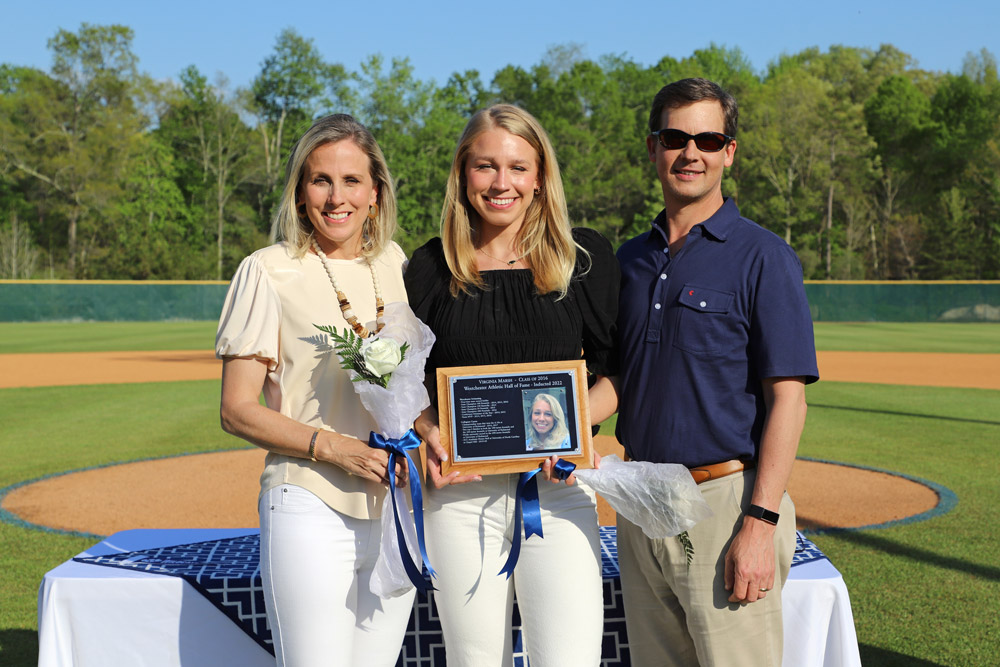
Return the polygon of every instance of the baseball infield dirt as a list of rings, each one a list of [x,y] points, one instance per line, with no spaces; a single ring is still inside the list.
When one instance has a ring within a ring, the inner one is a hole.
[[[210,352],[194,351],[165,351],[161,352],[105,352],[38,354],[1,354],[5,371],[0,377],[0,388],[43,386],[64,386],[92,384],[213,379],[220,377],[220,363]],[[819,352],[817,356],[822,380],[830,381],[1000,389],[1000,354],[943,354],[864,352]]]

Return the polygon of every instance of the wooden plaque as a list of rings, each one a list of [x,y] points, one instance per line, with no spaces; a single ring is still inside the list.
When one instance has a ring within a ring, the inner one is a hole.
[[[498,474],[530,471],[538,467],[548,457],[556,455],[583,468],[591,468],[593,447],[585,360],[437,368],[438,405],[441,442],[450,459],[441,463],[442,475],[455,468],[465,474]]]

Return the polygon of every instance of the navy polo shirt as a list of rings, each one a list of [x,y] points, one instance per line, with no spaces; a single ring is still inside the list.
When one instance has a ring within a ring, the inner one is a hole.
[[[756,458],[765,415],[761,378],[803,376],[808,384],[818,379],[812,323],[804,288],[802,269],[796,254],[782,239],[742,216],[729,198],[713,216],[692,228],[682,248],[670,258],[663,211],[654,222],[651,230],[623,244],[618,252],[622,275],[618,321],[621,359],[620,396],[617,436],[631,459],[656,462],[679,463],[692,467],[735,459]]]

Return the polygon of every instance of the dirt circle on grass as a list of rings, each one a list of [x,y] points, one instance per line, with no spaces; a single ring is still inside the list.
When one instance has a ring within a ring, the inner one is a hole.
[[[100,535],[136,528],[233,528],[257,526],[258,479],[263,467],[264,452],[256,448],[135,462],[53,476],[13,488],[3,498],[2,508],[24,522],[48,528]],[[935,490],[919,482],[891,473],[800,459],[795,462],[789,484],[800,529],[858,528],[906,519],[933,510],[941,501]],[[8,371],[0,380],[0,386],[10,387],[214,379],[220,376],[220,364],[208,354],[195,352],[121,352],[37,355],[0,355]],[[929,355],[836,352],[819,354],[821,375],[825,380],[1000,389],[1000,355]],[[601,454],[621,453],[621,446],[611,437],[598,437],[596,444]],[[614,525],[615,513],[601,500],[598,511],[603,525]]]
[[[265,452],[259,448],[173,457],[97,468],[50,477],[15,488],[5,496],[2,508],[26,522],[54,529],[103,535],[134,528],[237,528],[258,526],[257,511],[258,479],[263,466]],[[789,491],[795,503],[799,529],[852,528],[898,520],[933,509],[938,503],[938,494],[925,485],[887,473],[801,459],[795,461]],[[602,525],[615,525],[615,512],[599,498],[599,517]],[[605,453],[620,453],[621,449],[612,437],[598,436],[597,447]]]

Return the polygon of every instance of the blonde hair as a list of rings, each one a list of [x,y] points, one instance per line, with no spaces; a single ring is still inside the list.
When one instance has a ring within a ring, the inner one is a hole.
[[[558,298],[565,297],[574,271],[578,252],[586,252],[574,242],[558,165],[553,147],[543,128],[531,114],[513,105],[499,104],[477,112],[468,122],[458,142],[448,180],[440,225],[445,258],[452,275],[451,294],[456,297],[460,291],[470,293],[473,287],[483,289],[485,285],[476,265],[475,256],[474,231],[470,217],[471,205],[466,194],[465,163],[472,144],[484,132],[499,128],[525,140],[538,154],[540,190],[527,209],[516,242],[533,273],[535,287],[539,294],[558,293]]]
[[[306,253],[314,233],[313,225],[297,204],[306,160],[312,152],[321,146],[345,140],[352,140],[368,157],[370,175],[377,190],[377,214],[374,220],[366,218],[363,224],[361,256],[371,258],[380,254],[391,241],[397,227],[397,204],[391,176],[383,153],[370,131],[348,114],[334,114],[316,120],[297,142],[291,151],[286,168],[285,181],[280,202],[272,220],[271,242],[285,241],[292,247],[294,256],[301,257]]]
[[[528,430],[531,442],[543,445],[542,449],[556,447],[566,439],[569,434],[563,409],[558,399],[548,393],[538,393],[533,397],[528,419]],[[553,416],[554,424],[548,433],[544,435],[538,433],[535,429],[531,419],[531,414],[534,410],[534,404],[540,400],[549,405]]]

